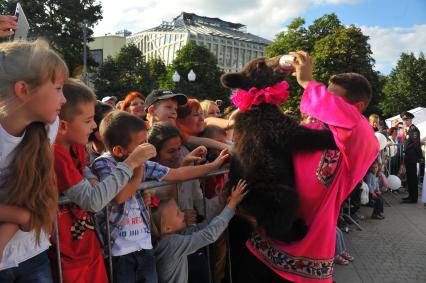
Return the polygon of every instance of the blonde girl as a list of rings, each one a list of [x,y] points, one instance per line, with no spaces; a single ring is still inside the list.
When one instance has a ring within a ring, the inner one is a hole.
[[[68,76],[67,66],[60,56],[50,48],[46,42],[38,40],[33,42],[9,42],[0,44],[0,248],[3,256],[0,262],[0,282],[52,282],[49,262],[45,252],[50,244],[48,238],[56,212],[57,204],[57,193],[51,146],[57,132],[59,121],[57,116],[65,100],[62,91],[63,82]]]
[[[204,116],[205,118],[212,117],[220,118],[221,116],[220,110],[219,107],[216,102],[209,100],[204,100],[200,102],[200,104],[204,113]]]

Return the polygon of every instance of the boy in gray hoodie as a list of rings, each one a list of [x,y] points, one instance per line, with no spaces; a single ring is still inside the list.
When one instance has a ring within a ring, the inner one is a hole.
[[[204,247],[216,241],[226,228],[230,220],[235,213],[236,206],[242,201],[247,192],[245,191],[246,185],[245,181],[240,180],[233,192],[227,205],[220,214],[210,220],[212,221],[207,220],[195,226],[186,227],[184,213],[180,211],[174,199],[161,202],[158,208],[153,214],[153,234],[157,234],[158,243],[155,249],[155,254],[158,276],[159,283],[184,283],[188,282],[188,267],[187,256]]]

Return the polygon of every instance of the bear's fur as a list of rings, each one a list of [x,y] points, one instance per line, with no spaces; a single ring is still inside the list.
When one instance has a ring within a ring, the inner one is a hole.
[[[299,205],[297,192],[294,183],[294,170],[292,160],[292,154],[296,151],[314,151],[327,148],[336,148],[332,133],[327,130],[313,130],[299,125],[298,121],[282,112],[277,105],[264,103],[236,115],[234,130],[234,144],[231,162],[229,187],[233,186],[241,179],[245,179],[248,183],[249,192],[240,205],[242,211],[255,218],[256,222],[269,237],[278,240],[288,242],[302,239],[306,233],[308,228],[301,219],[296,219]],[[279,57],[269,58],[255,58],[246,64],[239,73],[227,73],[221,76],[221,83],[227,88],[248,90],[253,87],[264,89],[285,80],[287,74],[282,71],[279,65]]]

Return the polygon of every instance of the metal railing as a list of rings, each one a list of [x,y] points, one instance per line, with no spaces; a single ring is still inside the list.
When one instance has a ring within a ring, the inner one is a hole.
[[[158,190],[167,189],[171,185],[178,184],[193,180],[204,180],[209,177],[221,175],[229,172],[229,168],[222,168],[200,177],[178,181],[150,181],[144,182],[138,187],[137,191],[141,191],[149,189],[154,189]],[[113,283],[113,268],[112,257],[111,240],[109,220],[108,216],[109,214],[109,209],[107,205],[103,210],[106,216],[107,252],[109,278],[111,283]],[[57,217],[54,224],[54,238],[56,243],[55,247],[56,251],[57,269],[58,282],[63,283],[62,273],[60,245],[58,222]],[[228,273],[230,283],[232,283],[232,276],[229,239],[228,229],[224,231],[227,244],[226,246]],[[207,246],[207,255],[209,275],[209,282],[211,283],[212,281],[209,246]],[[204,215],[207,215],[207,208],[206,201],[205,186],[201,186],[203,197]],[[59,205],[74,204],[71,200],[65,197],[61,197],[59,200]],[[147,223],[148,226],[151,223]]]

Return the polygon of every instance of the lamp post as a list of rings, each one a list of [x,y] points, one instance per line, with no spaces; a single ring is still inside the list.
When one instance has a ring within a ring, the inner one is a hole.
[[[80,22],[80,27],[82,27],[83,31],[83,70],[82,79],[85,84],[88,85],[89,81],[88,79],[87,66],[87,26],[88,22],[85,18],[81,24]]]
[[[172,79],[175,84],[176,90],[178,90],[177,86],[180,81],[181,77],[177,71],[177,70],[173,73]],[[191,69],[188,74],[187,77],[189,82],[194,82],[196,79],[196,73]]]

